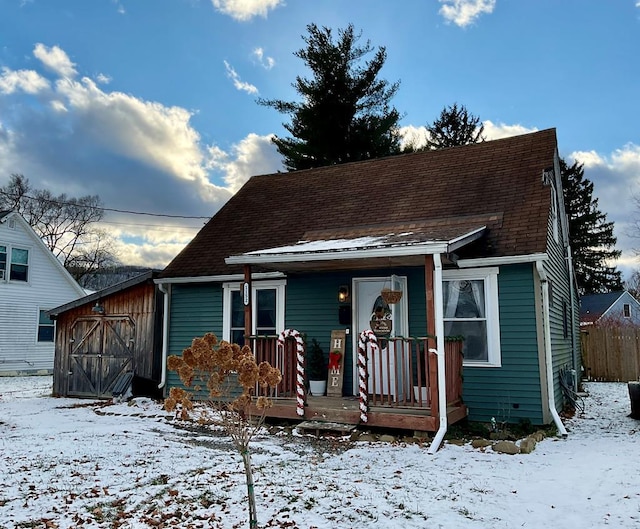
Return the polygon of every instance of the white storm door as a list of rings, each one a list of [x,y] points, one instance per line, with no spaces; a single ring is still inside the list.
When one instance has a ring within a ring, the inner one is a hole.
[[[402,336],[407,336],[408,330],[408,323],[406,306],[406,277],[385,277],[358,278],[353,280],[354,303],[353,346],[354,394],[358,393],[358,378],[357,361],[359,336],[362,331],[371,328],[371,321],[376,315],[376,310],[382,306],[382,311],[378,310],[378,316],[382,313],[384,318],[390,319],[392,326],[389,337]],[[374,365],[368,364],[369,376],[369,392],[379,394],[391,394],[396,398],[396,384],[394,380],[389,380],[389,374],[402,377],[402,366],[396,364],[395,347],[388,347],[388,341],[380,337],[379,342],[381,346],[378,354],[374,353]],[[385,287],[404,292],[399,303],[393,304],[387,304],[382,300],[381,291]],[[397,387],[403,388],[403,382],[399,379]],[[367,357],[371,358],[371,351],[367,350]],[[385,369],[388,361],[390,365],[390,370]],[[382,368],[379,360],[382,359]]]

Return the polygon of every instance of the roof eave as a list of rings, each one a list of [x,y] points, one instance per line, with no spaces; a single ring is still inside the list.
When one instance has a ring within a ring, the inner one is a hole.
[[[381,247],[364,249],[344,250],[333,250],[319,252],[297,253],[283,253],[245,254],[227,257],[224,262],[228,265],[267,264],[286,263],[331,261],[351,259],[367,259],[379,257],[394,257],[449,253],[449,242],[431,242],[423,244],[393,247]]]
[[[460,259],[456,262],[459,268],[468,268],[516,264],[531,263],[541,261],[545,261],[549,258],[547,253],[535,253],[533,254],[506,256],[500,256],[484,258],[470,259]]]

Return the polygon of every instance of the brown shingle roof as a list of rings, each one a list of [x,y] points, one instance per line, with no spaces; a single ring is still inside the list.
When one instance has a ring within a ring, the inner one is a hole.
[[[486,225],[489,231],[480,245],[474,244],[475,256],[513,256],[545,252],[551,192],[542,182],[543,169],[554,166],[556,147],[555,128],[540,132],[437,151],[414,153],[308,170],[252,177],[207,224],[162,273],[160,277],[195,277],[240,272],[242,267],[225,265],[224,258],[261,249],[291,245],[311,237],[321,238],[334,233],[334,239],[347,233],[365,233],[377,226],[394,225],[412,225],[445,233],[448,220],[453,224]],[[463,222],[464,217],[476,223]]]

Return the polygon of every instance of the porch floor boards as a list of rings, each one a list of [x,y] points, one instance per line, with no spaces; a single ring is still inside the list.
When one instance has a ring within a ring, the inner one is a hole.
[[[274,399],[272,407],[267,410],[267,417],[297,420],[330,422],[351,425],[357,425],[387,428],[405,429],[434,432],[439,429],[439,422],[436,417],[432,416],[430,407],[422,407],[381,406],[370,404],[367,424],[360,421],[359,401],[357,397],[318,397],[308,396],[304,416],[297,415],[297,407],[295,399],[284,398]],[[448,407],[447,412],[448,424],[452,424],[461,420],[467,416],[467,407],[462,405]]]

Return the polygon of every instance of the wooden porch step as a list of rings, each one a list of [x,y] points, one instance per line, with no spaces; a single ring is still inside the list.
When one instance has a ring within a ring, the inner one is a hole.
[[[297,425],[297,429],[304,433],[314,433],[318,437],[321,433],[337,433],[341,435],[349,434],[356,429],[356,425],[352,424],[344,424],[335,422],[311,420],[309,421],[305,421]]]

